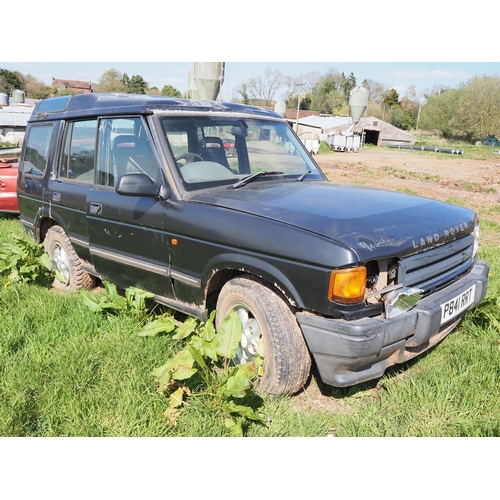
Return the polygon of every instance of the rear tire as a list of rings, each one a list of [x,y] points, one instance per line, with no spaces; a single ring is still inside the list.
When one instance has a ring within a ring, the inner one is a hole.
[[[58,270],[66,279],[68,283],[64,283],[58,279],[54,279],[53,286],[59,290],[74,291],[85,288],[92,288],[95,284],[95,279],[89,274],[83,271],[82,264],[73,247],[68,237],[62,228],[56,225],[49,228],[44,241],[45,250],[53,264],[53,270]]]
[[[304,386],[310,374],[311,359],[301,331],[294,315],[287,303],[269,286],[256,278],[247,275],[234,278],[225,284],[221,291],[217,302],[216,317],[217,329],[230,310],[235,310],[241,319],[243,327],[242,341],[235,361],[242,363],[252,361],[257,349],[257,343],[261,338],[264,343],[264,374],[259,382],[258,391],[262,393],[277,395],[293,394]]]

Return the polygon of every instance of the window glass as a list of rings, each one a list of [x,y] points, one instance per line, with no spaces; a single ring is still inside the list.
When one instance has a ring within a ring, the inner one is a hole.
[[[273,175],[275,180],[282,180],[286,178],[297,178],[308,172],[307,179],[316,179],[323,178],[300,142],[285,123],[270,120],[223,117],[194,116],[189,118],[177,117],[163,117],[162,122],[165,135],[175,158],[179,173],[186,189],[191,190],[236,183],[246,176],[260,172],[279,172]],[[271,180],[271,176],[266,176],[266,180]]]
[[[153,181],[157,180],[159,167],[144,124],[141,117],[132,117],[128,118],[108,118],[102,120],[99,129],[98,181],[99,185],[114,186],[118,178],[122,175],[130,173],[146,173]]]
[[[25,154],[22,168],[24,173],[33,175],[42,176],[46,170],[49,150],[53,131],[54,128],[52,124],[46,125],[34,126],[31,128],[27,139]]]
[[[94,183],[97,120],[91,120],[68,123],[66,128],[64,140],[64,144],[58,168],[58,178],[77,182],[90,183]]]

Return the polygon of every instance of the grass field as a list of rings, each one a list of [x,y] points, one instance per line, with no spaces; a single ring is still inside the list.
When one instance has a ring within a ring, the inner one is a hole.
[[[44,286],[29,284],[8,284],[5,276],[0,274],[0,436],[228,436],[221,413],[198,403],[188,404],[176,426],[167,426],[162,416],[167,404],[165,397],[157,392],[152,372],[180,347],[169,335],[139,338],[140,320],[133,315],[122,314],[107,316],[90,312],[77,293],[64,294]],[[412,362],[390,370],[378,381],[344,389],[331,389],[329,396],[339,410],[306,408],[297,411],[292,398],[254,398],[254,408],[263,418],[263,423],[249,423],[244,430],[246,435],[255,437],[278,436],[498,436],[500,432],[500,316],[497,300],[500,295],[500,247],[490,244],[480,247],[480,256],[491,263],[491,275],[487,299],[481,307],[468,313],[458,329],[436,347]],[[0,215],[0,245],[12,240],[12,235],[22,235],[17,219]],[[485,232],[500,233],[498,224],[485,224]]]

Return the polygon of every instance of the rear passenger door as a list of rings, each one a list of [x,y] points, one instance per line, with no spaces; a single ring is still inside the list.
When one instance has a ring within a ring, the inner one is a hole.
[[[127,117],[102,118],[99,125],[96,183],[87,198],[87,221],[92,259],[97,272],[103,277],[124,287],[135,286],[168,298],[173,298],[173,290],[170,278],[169,249],[169,239],[165,231],[167,211],[167,204],[152,198],[125,196],[119,195],[115,190],[116,181],[122,175],[129,173],[145,173],[155,181],[160,177],[160,165],[155,153],[145,117],[137,116]]]
[[[57,164],[56,176],[50,183],[50,192],[52,216],[60,221],[63,225],[65,230],[80,258],[87,261],[91,259],[89,252],[89,242],[86,215],[87,196],[94,183],[95,172],[96,141],[98,120],[96,119],[82,121],[66,122],[61,152]]]

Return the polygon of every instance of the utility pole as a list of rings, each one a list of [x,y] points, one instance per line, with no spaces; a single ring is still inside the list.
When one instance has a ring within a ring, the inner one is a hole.
[[[302,82],[295,85],[300,86],[299,90],[298,101],[296,119],[296,132],[298,136],[298,127],[299,111],[300,107],[301,91],[301,87],[307,84],[305,83],[307,82]]]

